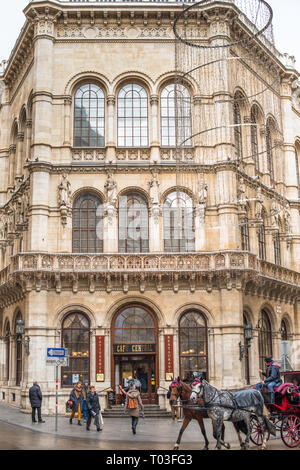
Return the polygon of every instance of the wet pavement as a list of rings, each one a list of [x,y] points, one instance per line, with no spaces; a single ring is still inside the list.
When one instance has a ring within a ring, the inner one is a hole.
[[[131,419],[105,419],[103,431],[99,433],[91,425],[91,431],[87,432],[84,426],[78,426],[75,419],[71,426],[67,417],[59,417],[59,425],[58,432],[55,432],[55,417],[45,417],[46,424],[31,423],[31,415],[23,413],[18,409],[7,405],[0,404],[0,450],[172,450],[182,424],[178,422],[173,423],[171,419],[141,419],[137,431],[137,436],[133,435],[130,427]],[[204,441],[197,422],[193,421],[189,425],[182,438],[181,450],[203,450]],[[236,434],[231,423],[225,423],[226,430],[225,437],[231,444],[232,450],[239,449]],[[268,449],[288,450],[281,440],[277,439],[269,441]],[[211,450],[215,448],[215,441],[212,436],[212,432],[210,420],[205,420],[206,427]],[[251,444],[252,450],[257,448]]]

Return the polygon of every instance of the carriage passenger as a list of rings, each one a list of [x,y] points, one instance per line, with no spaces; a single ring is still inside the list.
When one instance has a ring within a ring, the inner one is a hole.
[[[274,387],[277,387],[282,384],[282,381],[280,377],[280,367],[281,367],[278,363],[274,362],[272,358],[267,356],[264,360],[266,364],[267,368],[266,373],[259,369],[259,373],[263,375],[266,379],[260,383],[256,385],[256,389],[260,391],[262,390],[264,386],[268,388],[269,392],[271,392],[272,402],[274,401]]]

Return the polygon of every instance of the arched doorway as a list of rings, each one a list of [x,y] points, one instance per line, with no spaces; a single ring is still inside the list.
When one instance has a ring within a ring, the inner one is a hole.
[[[112,382],[113,388],[119,393],[119,386],[126,387],[130,378],[136,377],[141,383],[141,391],[142,399],[145,404],[153,404],[157,403],[158,372],[158,327],[156,317],[152,311],[143,305],[137,304],[131,304],[124,307],[117,312],[113,320],[112,327],[112,372],[113,370]]]
[[[262,310],[259,322],[258,347],[259,345],[259,361],[260,369],[265,370],[265,363],[264,361],[265,357],[271,357],[273,353],[272,350],[272,329],[270,320],[268,312],[266,310]]]

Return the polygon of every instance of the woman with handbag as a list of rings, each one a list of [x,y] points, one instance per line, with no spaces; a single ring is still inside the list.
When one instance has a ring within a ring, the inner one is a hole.
[[[71,405],[72,410],[70,418],[69,423],[72,424],[72,421],[75,416],[76,413],[78,413],[78,425],[82,426],[81,421],[81,415],[83,403],[83,399],[82,388],[81,382],[78,382],[75,386],[71,392],[68,403],[72,401],[72,407]]]
[[[142,412],[141,416],[144,417],[144,411],[143,413],[144,407],[141,398],[140,392],[137,389],[134,381],[131,381],[129,390],[126,396],[125,408],[124,411],[128,410],[128,413],[132,420],[132,428],[133,434],[136,434],[136,428],[139,420],[140,414],[140,410],[141,408]]]

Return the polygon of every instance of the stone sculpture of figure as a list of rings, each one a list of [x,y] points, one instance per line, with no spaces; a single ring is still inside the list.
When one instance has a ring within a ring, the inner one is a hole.
[[[117,198],[117,184],[113,177],[111,173],[109,173],[107,179],[106,183],[104,187],[106,191],[107,203],[111,206],[115,206]]]
[[[278,228],[278,212],[277,203],[274,201],[273,200],[271,207],[271,224],[273,228]]]
[[[0,211],[0,241],[6,240],[5,239],[5,221],[4,212],[2,211]]]
[[[62,181],[58,187],[58,196],[59,206],[66,206],[66,207],[70,206],[71,200],[71,191],[70,187],[71,187],[70,183],[67,178],[67,175],[64,174],[62,177]]]
[[[262,191],[260,186],[258,186],[256,194],[255,212],[255,215],[256,219],[262,219],[262,212],[263,208],[262,199]]]
[[[153,172],[152,175],[153,176],[151,181],[149,183],[149,189],[150,199],[153,207],[154,206],[158,206],[160,203],[160,188],[159,190],[160,184],[158,180],[158,176],[156,172]]]
[[[206,205],[208,192],[208,186],[204,181],[200,181],[198,184],[198,204]]]
[[[290,205],[288,201],[285,206],[284,213],[284,222],[285,230],[287,234],[291,234],[291,218]]]

